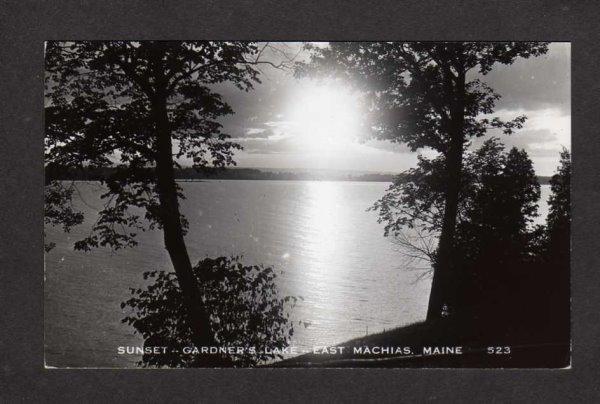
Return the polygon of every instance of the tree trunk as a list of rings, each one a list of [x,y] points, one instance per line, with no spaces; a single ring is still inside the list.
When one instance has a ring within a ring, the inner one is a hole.
[[[452,310],[452,301],[457,288],[456,281],[456,276],[453,257],[459,194],[459,185],[462,163],[462,154],[463,148],[462,144],[452,146],[447,157],[447,167],[449,180],[447,185],[444,214],[438,249],[434,266],[434,274],[432,282],[427,315],[427,320],[430,320],[442,317],[444,305],[450,310]]]
[[[161,211],[161,221],[163,228],[165,246],[168,252],[187,306],[189,323],[192,329],[193,341],[196,346],[211,346],[215,344],[214,334],[211,329],[209,317],[203,306],[201,295],[197,280],[194,276],[190,260],[184,240],[178,201],[177,189],[174,176],[171,133],[166,106],[166,97],[157,93],[152,102],[152,106],[157,132],[156,164],[157,186]]]
[[[458,287],[458,278],[454,264],[454,249],[457,217],[464,145],[464,114],[465,76],[464,72],[457,76],[454,101],[451,115],[450,136],[450,141],[446,158],[447,187],[445,194],[445,206],[442,226],[436,258],[435,262],[427,315],[427,321],[443,318],[444,305],[451,314],[455,308],[454,304]]]

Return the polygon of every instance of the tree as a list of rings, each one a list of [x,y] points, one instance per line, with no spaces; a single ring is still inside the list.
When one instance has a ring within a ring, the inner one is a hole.
[[[549,326],[549,333],[557,339],[568,343],[570,327],[570,263],[571,241],[571,205],[570,201],[571,181],[571,156],[569,150],[563,149],[560,155],[560,164],[550,181],[552,193],[548,201],[549,209],[545,229],[545,236],[543,241],[542,258],[540,276],[544,281],[545,294],[539,297],[545,302]]]
[[[549,207],[549,211],[547,219],[548,243],[549,249],[562,253],[570,251],[570,225],[571,221],[570,206],[570,200],[571,158],[570,152],[566,149],[562,149],[560,156],[560,165],[550,181],[552,193],[548,201]]]
[[[532,245],[537,230],[531,224],[537,215],[538,201],[540,197],[540,188],[530,159],[525,151],[514,148],[505,153],[504,146],[495,138],[491,138],[477,151],[468,155],[465,160],[465,170],[468,184],[461,195],[461,203],[464,207],[463,215],[457,224],[455,261],[460,271],[460,286],[456,292],[456,311],[476,321],[492,317],[502,323],[512,322],[515,317],[515,307],[525,303],[527,299],[516,298],[532,292],[529,288],[535,285],[528,280],[534,272],[528,265],[535,260],[535,250]]]
[[[458,228],[464,248],[460,248],[462,257],[467,249],[476,256],[483,255],[481,249],[491,245],[503,245],[493,256],[494,260],[499,261],[517,251],[522,251],[522,245],[527,243],[526,236],[533,220],[537,215],[538,202],[540,195],[540,188],[530,159],[525,151],[513,147],[508,153],[504,152],[504,145],[495,138],[491,138],[477,151],[468,155],[465,164],[466,179],[468,183],[467,188],[461,196],[464,206],[464,217],[459,221]]]
[[[201,291],[194,274],[184,239],[187,224],[179,209],[179,198],[184,197],[173,177],[178,158],[192,159],[195,168],[228,166],[234,164],[233,152],[241,147],[223,133],[217,118],[233,112],[230,106],[212,89],[215,84],[228,83],[247,92],[258,80],[258,57],[267,47],[245,42],[175,41],[159,41],[61,42],[51,41],[46,44],[45,160],[48,187],[59,186],[56,174],[73,169],[115,167],[102,181],[108,189],[101,197],[106,201],[89,237],[75,243],[75,249],[84,250],[100,246],[108,246],[115,249],[136,246],[135,234],[148,228],[162,228],[165,247],[169,254],[184,300],[194,343],[198,346],[211,345],[215,341],[208,314],[202,304]],[[68,226],[75,225],[81,217],[67,210]],[[62,207],[69,203],[72,193],[62,192]]]
[[[536,42],[505,42],[499,43],[471,42],[413,42],[409,43],[389,42],[366,43],[356,42],[338,42],[324,48],[312,48],[313,54],[310,64],[299,67],[299,74],[316,74],[323,71],[342,77],[359,88],[365,95],[370,112],[369,121],[375,137],[405,143],[413,151],[423,148],[433,149],[442,156],[445,188],[443,216],[427,318],[432,319],[441,317],[445,306],[454,304],[447,299],[456,291],[457,269],[453,261],[459,193],[463,168],[463,153],[471,138],[484,135],[489,128],[497,128],[508,134],[522,125],[526,117],[521,116],[507,122],[489,116],[500,96],[479,78],[488,74],[496,63],[511,64],[519,57],[526,58],[547,53],[547,44]]]

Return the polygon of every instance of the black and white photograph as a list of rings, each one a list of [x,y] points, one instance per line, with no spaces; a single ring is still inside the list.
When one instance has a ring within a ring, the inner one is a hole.
[[[571,43],[563,42],[402,41],[271,42],[190,40],[48,40],[43,44],[44,216],[43,352],[45,368],[452,368],[538,368],[567,369],[571,367]]]

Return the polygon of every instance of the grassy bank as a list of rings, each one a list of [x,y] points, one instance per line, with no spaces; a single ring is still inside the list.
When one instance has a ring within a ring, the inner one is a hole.
[[[348,341],[337,345],[344,348],[342,352],[321,354],[311,353],[288,359],[269,365],[275,367],[428,367],[433,368],[462,367],[525,368],[529,367],[562,368],[569,366],[569,343],[563,338],[561,342],[554,337],[546,337],[543,329],[538,327],[533,336],[530,329],[503,328],[486,325],[468,324],[459,321],[440,320],[435,322],[419,323]],[[451,348],[456,353],[442,354],[430,354],[428,350],[435,349]],[[409,348],[409,353],[401,352],[402,348]],[[386,346],[389,353],[380,352]]]

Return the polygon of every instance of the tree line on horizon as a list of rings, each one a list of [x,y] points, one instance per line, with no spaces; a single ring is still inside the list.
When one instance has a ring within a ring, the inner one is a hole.
[[[470,150],[471,141],[493,130],[509,135],[521,128],[527,118],[521,115],[507,122],[492,116],[499,95],[482,80],[498,64],[510,65],[517,59],[541,56],[548,51],[547,42],[335,42],[326,47],[305,46],[311,57],[310,61],[293,65],[296,75],[306,77],[342,77],[363,93],[373,137],[406,144],[413,152],[426,148],[438,152],[435,158],[420,157],[417,167],[397,177],[387,194],[374,205],[389,234],[398,236],[407,227],[435,235],[437,242],[430,254],[433,279],[426,321],[431,322],[458,319],[467,324],[496,324],[496,328],[517,327],[537,314],[546,319],[552,332],[558,333],[568,320],[569,155],[564,151],[559,172],[550,181],[553,193],[547,226],[533,230],[530,225],[539,197],[539,184],[526,153],[515,148],[508,151],[493,137],[475,152]],[[52,174],[73,170],[99,170],[107,174],[100,179],[108,187],[102,197],[106,202],[89,236],[76,242],[75,248],[83,250],[104,246],[117,249],[136,246],[136,234],[149,228],[161,228],[176,278],[155,277],[159,283],[135,292],[128,304],[134,312],[130,322],[150,344],[157,335],[181,335],[168,343],[179,344],[190,341],[197,346],[211,346],[246,333],[257,335],[256,320],[265,331],[251,343],[288,344],[291,327],[282,310],[284,299],[274,298],[275,288],[267,269],[245,270],[243,263],[222,257],[192,265],[185,242],[187,222],[179,210],[179,199],[186,197],[176,181],[180,157],[190,158],[197,170],[235,165],[234,152],[241,147],[222,132],[219,117],[234,112],[213,86],[226,82],[248,92],[260,81],[259,63],[281,69],[290,59],[278,63],[261,59],[268,45],[245,42],[171,41],[129,41],[84,42],[49,42],[46,51],[46,165]],[[83,222],[83,216],[69,205],[74,190],[60,181],[60,175],[46,176],[46,222],[68,229]],[[218,310],[209,297],[225,284],[239,292],[226,302],[237,309],[244,320],[223,332]],[[236,365],[227,356],[216,363],[206,356],[192,362],[176,358],[164,363],[154,357],[144,357],[144,364],[178,366]],[[560,322],[544,316],[540,303],[548,299]],[[267,300],[247,300],[247,294],[263,290]],[[528,316],[518,314],[518,308],[530,301]],[[170,297],[168,309],[160,310],[164,294]],[[203,275],[210,272],[223,282],[213,283]],[[131,212],[131,207],[142,208],[143,216]],[[242,289],[245,280],[258,289]],[[269,321],[259,322],[261,312]],[[119,163],[110,159],[118,152]],[[259,363],[249,358],[245,365]],[[536,286],[541,281],[545,291]]]
[[[174,170],[174,179],[179,180],[203,180],[207,179],[262,180],[293,181],[347,181],[370,182],[393,182],[397,178],[406,175],[406,173],[395,174],[387,173],[356,173],[308,171],[301,170],[291,171],[272,169],[232,167],[206,167],[201,170],[196,168],[183,166]],[[115,167],[107,167],[92,169],[87,167],[75,169],[55,168],[49,164],[45,169],[45,178],[49,181],[53,180],[70,181],[101,181],[116,171]],[[550,176],[537,176],[538,181],[542,186],[550,183]]]

